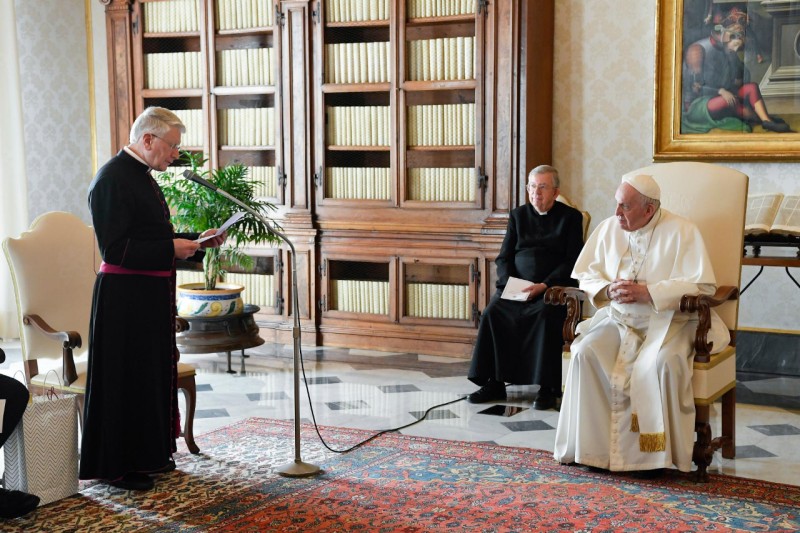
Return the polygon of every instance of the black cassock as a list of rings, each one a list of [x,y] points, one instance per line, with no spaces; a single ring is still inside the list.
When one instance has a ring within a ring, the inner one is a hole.
[[[175,449],[180,426],[177,401],[177,350],[175,340],[175,279],[173,239],[177,237],[196,239],[198,234],[175,234],[169,220],[169,212],[161,190],[148,172],[148,167],[123,150],[100,169],[89,187],[89,207],[103,262],[134,271],[169,271],[168,277],[139,274],[98,274],[94,288],[89,337],[88,370],[80,467],[80,479],[116,479],[129,472],[146,472],[164,468]]]
[[[547,214],[539,215],[530,203],[515,209],[510,213],[507,231],[499,254],[496,260],[497,276],[497,291],[482,313],[468,379],[479,385],[484,385],[489,378],[513,384],[536,384],[561,390],[562,327],[566,314],[565,306],[544,305],[543,294],[532,300],[523,302],[500,299],[500,295],[510,276],[552,286],[578,286],[570,276],[583,245],[581,212],[560,202],[556,202]]]

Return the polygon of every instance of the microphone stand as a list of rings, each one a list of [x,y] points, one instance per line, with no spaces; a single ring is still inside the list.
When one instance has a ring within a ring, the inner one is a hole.
[[[276,471],[281,475],[289,477],[306,477],[315,475],[321,472],[320,468],[316,465],[304,462],[301,457],[300,418],[300,387],[299,383],[300,347],[301,333],[299,315],[296,258],[296,253],[294,245],[285,234],[275,229],[271,223],[263,216],[233,196],[204,179],[194,174],[190,170],[186,170],[183,174],[185,178],[208,188],[221,195],[242,208],[257,218],[273,233],[279,237],[289,246],[292,256],[292,285],[293,327],[292,331],[293,343],[294,414],[295,457],[293,461],[277,468]]]

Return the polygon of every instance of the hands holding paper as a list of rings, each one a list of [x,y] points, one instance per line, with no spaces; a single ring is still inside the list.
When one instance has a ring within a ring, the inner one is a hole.
[[[246,214],[243,212],[237,212],[227,220],[223,224],[220,228],[215,228],[209,229],[200,234],[199,238],[195,240],[179,239],[174,239],[174,243],[175,257],[179,259],[186,259],[191,256],[200,248],[214,248],[222,245],[227,237],[227,229],[241,219]]]
[[[519,301],[525,301],[533,299],[547,290],[547,285],[543,283],[534,283],[521,279],[513,277],[509,277],[505,288],[501,296],[504,299]]]

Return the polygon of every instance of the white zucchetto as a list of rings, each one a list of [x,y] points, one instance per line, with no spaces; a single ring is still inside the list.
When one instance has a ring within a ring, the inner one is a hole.
[[[628,184],[643,195],[655,200],[660,200],[660,188],[659,186],[652,176],[644,174],[635,174],[631,173],[622,176],[622,182]]]

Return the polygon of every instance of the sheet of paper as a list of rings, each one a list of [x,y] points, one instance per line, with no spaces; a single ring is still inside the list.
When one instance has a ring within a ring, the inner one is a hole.
[[[221,227],[217,229],[216,233],[200,238],[196,239],[195,242],[200,243],[222,234],[225,231],[231,226],[240,220],[247,213],[240,211],[231,216],[228,220],[225,221]]]
[[[502,294],[501,293],[501,298],[509,300],[524,301],[528,299],[528,293],[522,290],[533,285],[534,283],[519,278],[509,277],[509,278]]]

